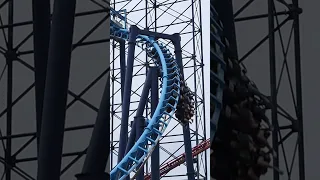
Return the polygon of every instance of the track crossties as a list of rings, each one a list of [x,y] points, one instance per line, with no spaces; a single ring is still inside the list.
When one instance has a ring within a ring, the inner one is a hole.
[[[177,62],[182,60],[175,57],[166,46],[158,41],[159,38],[166,38],[174,41],[174,35],[158,34],[153,32],[141,30],[136,26],[131,26],[129,30],[119,22],[113,19],[111,22],[111,37],[129,41],[128,60],[127,60],[131,65],[126,67],[126,73],[133,68],[134,54],[134,50],[135,46],[142,47],[147,53],[148,57],[152,59],[159,71],[161,93],[157,106],[151,118],[146,121],[147,125],[140,137],[136,141],[132,147],[128,147],[129,150],[125,154],[123,158],[119,159],[119,163],[112,169],[110,178],[113,180],[118,179],[124,179],[132,173],[136,173],[133,178],[138,174],[133,171],[138,171],[144,164],[151,155],[169,124],[175,112],[176,117],[183,123],[189,122],[193,115],[194,107],[193,95],[190,89],[186,85],[183,79],[183,75],[181,72],[182,67],[179,66]],[[111,10],[111,14],[118,17],[120,19],[126,24],[126,19],[118,12]],[[181,47],[176,47],[175,51],[180,51]],[[130,80],[127,75],[125,83]]]

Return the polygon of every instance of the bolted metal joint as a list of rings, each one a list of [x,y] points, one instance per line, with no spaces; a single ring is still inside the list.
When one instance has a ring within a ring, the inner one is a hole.
[[[18,59],[18,55],[16,50],[7,50],[4,55],[6,59],[7,63],[11,62]]]

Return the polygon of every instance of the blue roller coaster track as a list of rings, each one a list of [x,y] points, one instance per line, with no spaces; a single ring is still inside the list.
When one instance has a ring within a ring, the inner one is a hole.
[[[162,86],[161,95],[156,109],[151,119],[147,121],[147,127],[145,128],[143,133],[138,140],[115,167],[111,170],[110,177],[112,180],[119,179],[121,180],[126,178],[132,172],[136,169],[142,166],[151,154],[172,118],[177,108],[180,96],[181,84],[182,81],[179,66],[175,58],[165,46],[157,41],[157,37],[150,35],[146,35],[142,33],[138,33],[133,36],[131,35],[131,31],[127,29],[126,17],[121,15],[121,12],[111,9],[111,16],[116,17],[121,21],[113,19],[111,22],[111,36],[128,41],[133,37],[135,42],[138,44],[143,44],[148,55],[159,69]],[[148,148],[145,147],[148,143]]]

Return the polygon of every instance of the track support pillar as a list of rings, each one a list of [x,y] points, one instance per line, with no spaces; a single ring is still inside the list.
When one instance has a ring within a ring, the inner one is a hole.
[[[37,150],[39,151],[40,142],[41,122],[43,106],[44,93],[45,87],[45,82],[47,69],[48,55],[49,48],[50,30],[50,26],[51,22],[50,17],[50,0],[32,0],[33,11],[33,15],[34,45],[34,58],[35,76],[36,110],[37,144]]]
[[[64,132],[66,110],[67,96],[69,80],[70,66],[72,48],[73,33],[75,12],[76,0],[55,0],[54,5],[54,10],[52,18],[52,25],[50,37],[49,52],[47,74],[45,88],[43,109],[41,129],[42,129],[40,140],[40,144],[38,160],[38,169],[37,180],[60,180],[61,161]]]
[[[130,106],[131,93],[132,81],[133,70],[134,58],[135,52],[136,38],[139,32],[139,29],[135,26],[131,26],[130,29],[129,39],[128,44],[129,45],[127,63],[125,78],[124,90],[123,95],[123,104],[121,125],[120,134],[119,153],[118,158],[118,162],[120,162],[124,156],[127,142],[128,140],[128,122]]]
[[[153,115],[156,109],[158,102],[159,98],[158,93],[158,78],[157,69],[154,67],[150,68],[150,70],[151,72],[152,70],[152,75],[151,94],[151,114]],[[152,180],[159,180],[160,178],[160,155],[159,144],[157,144],[151,156],[151,176]]]

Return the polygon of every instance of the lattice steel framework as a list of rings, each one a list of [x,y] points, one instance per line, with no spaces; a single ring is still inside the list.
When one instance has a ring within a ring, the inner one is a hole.
[[[79,1],[73,0],[68,1],[60,0],[28,0],[24,1],[2,0],[0,4],[0,29],[1,33],[0,42],[0,67],[2,71],[0,84],[1,138],[0,162],[4,165],[0,169],[0,178],[8,180],[30,179],[57,179],[61,174],[61,179],[74,179],[75,174],[86,173],[92,173],[92,168],[98,168],[95,166],[82,168],[96,118],[98,111],[102,120],[102,114],[109,114],[108,111],[99,112],[99,105],[104,94],[104,98],[109,99],[108,91],[104,91],[105,87],[109,72],[109,6],[105,1],[84,0]],[[109,145],[108,132],[108,126],[103,123],[105,141],[100,143],[102,151],[107,146],[105,153],[98,153],[102,162],[99,168],[102,173],[105,169],[105,158],[108,154]],[[40,152],[44,152],[44,156],[38,156],[37,148],[40,141],[39,135],[41,127],[40,122],[42,118],[43,122],[41,134],[47,134],[41,141]],[[41,172],[37,174],[37,161],[42,163]],[[45,83],[48,88],[50,93],[44,93]],[[52,24],[50,29],[50,16],[52,12]],[[59,160],[61,155],[62,150],[62,166]],[[69,65],[71,50],[72,52],[71,64]],[[95,144],[93,139],[90,143]]]
[[[120,0],[112,0],[111,7],[117,11],[125,9],[128,22],[131,25],[136,25],[139,29],[169,34],[180,33],[181,37],[182,57],[183,62],[184,74],[187,84],[196,95],[195,103],[196,115],[190,127],[191,142],[192,148],[208,138],[206,130],[210,120],[205,118],[204,79],[204,64],[208,64],[210,61],[203,58],[203,54],[201,25],[202,21],[201,12],[201,1],[198,0],[194,1],[176,1],[170,0],[164,1],[136,0],[138,1]],[[120,55],[120,44],[115,41],[111,41],[111,93],[111,136],[111,143],[112,150],[110,160],[112,168],[117,164],[118,158],[121,112],[122,108],[121,99],[121,82]],[[175,119],[170,124],[160,142],[160,165],[164,164],[174,159],[184,152],[184,139],[182,127]],[[150,66],[154,66],[147,57],[145,51],[137,47],[135,53],[133,84],[131,93],[129,125],[133,119],[143,89],[144,81]],[[194,157],[194,161],[193,165],[195,173],[195,179],[207,179],[207,150]],[[178,167],[162,178],[166,179],[187,178],[187,172],[186,163]],[[145,116],[150,118],[151,99],[149,97],[147,105],[144,112]],[[150,173],[151,167],[151,161],[150,160],[145,164],[144,173],[146,174]],[[170,43],[167,47],[174,53],[173,47]],[[166,45],[169,41],[161,41]]]
[[[299,16],[302,12],[297,0],[279,0],[257,1],[252,0],[244,1],[238,1],[226,0],[220,7],[216,7],[217,11],[224,14],[224,28],[228,28],[228,33],[231,52],[233,56],[238,56],[239,61],[244,63],[247,68],[249,77],[256,83],[261,91],[269,96],[274,105],[272,109],[271,118],[275,129],[273,133],[273,147],[279,156],[273,160],[273,165],[278,166],[285,171],[284,175],[285,179],[296,179],[305,180],[304,161],[303,128],[301,64],[300,51],[299,20]],[[273,175],[273,180],[279,180],[279,173],[274,170]],[[235,23],[235,29],[236,33],[233,32],[233,18]],[[250,41],[259,39],[258,43]],[[264,45],[269,42],[269,46],[264,47]],[[287,139],[291,136],[296,136],[294,138]]]

